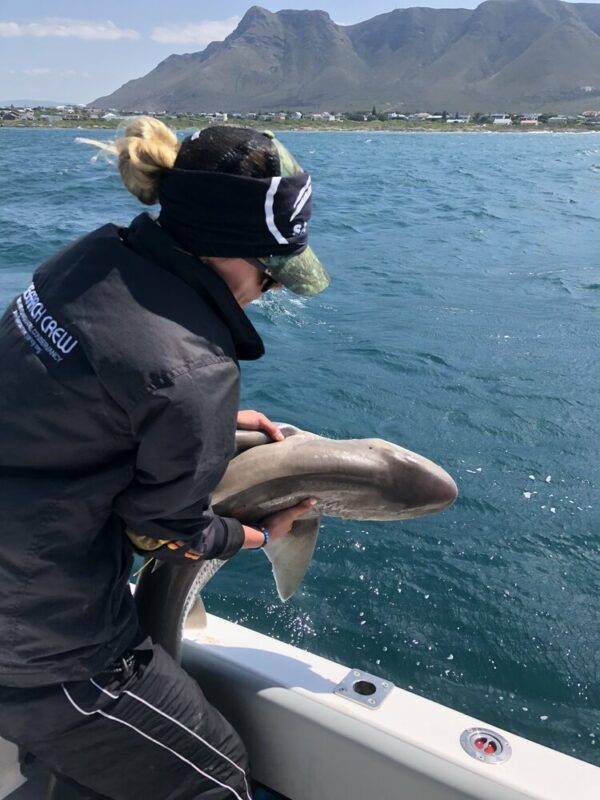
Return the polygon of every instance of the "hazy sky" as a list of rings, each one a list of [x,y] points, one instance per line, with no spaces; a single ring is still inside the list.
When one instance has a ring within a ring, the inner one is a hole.
[[[114,90],[127,80],[143,75],[169,54],[198,51],[214,40],[221,40],[231,31],[252,3],[242,0],[169,0],[163,3],[152,0],[110,0],[79,2],[72,0],[0,0],[0,100],[26,98],[74,102],[86,102]],[[423,0],[392,2],[385,0],[323,0],[307,7],[325,9],[339,24],[350,24],[399,7],[414,5],[473,8],[478,4],[476,0]],[[306,0],[291,0],[282,3],[265,1],[258,4],[272,11],[288,8],[307,8]]]

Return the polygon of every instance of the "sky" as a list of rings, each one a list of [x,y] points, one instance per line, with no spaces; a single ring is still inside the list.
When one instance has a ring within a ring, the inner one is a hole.
[[[221,40],[231,32],[252,3],[247,0],[170,0],[166,3],[153,0],[86,0],[0,0],[0,101],[23,99],[84,103],[115,90],[126,81],[145,74],[170,54],[200,51],[211,41]],[[394,9],[411,5],[474,8],[478,0],[394,0],[318,0],[311,8],[325,9],[338,24],[351,24]],[[291,0],[281,3],[265,0],[258,5],[273,11],[288,8],[307,8],[306,0]]]

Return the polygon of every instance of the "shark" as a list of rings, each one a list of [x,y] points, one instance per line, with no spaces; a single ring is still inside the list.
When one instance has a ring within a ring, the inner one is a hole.
[[[308,497],[316,498],[316,505],[294,523],[290,534],[268,543],[262,550],[270,562],[279,597],[284,602],[290,599],[300,587],[313,558],[323,517],[370,521],[394,521],[411,519],[440,512],[453,504],[458,496],[457,484],[445,469],[427,458],[391,442],[375,438],[339,440],[328,438],[282,422],[279,427],[285,439],[276,443],[261,431],[236,431],[236,452],[212,497],[212,507],[217,514],[237,518],[243,523],[252,524],[278,511],[295,505]],[[180,564],[156,562],[142,571],[134,594],[142,627],[174,657],[179,658],[184,629],[202,628],[206,621],[200,592],[226,562],[214,559]]]

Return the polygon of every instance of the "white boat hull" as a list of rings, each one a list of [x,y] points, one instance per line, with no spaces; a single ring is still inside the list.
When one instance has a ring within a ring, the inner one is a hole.
[[[184,649],[184,666],[195,675],[209,698],[233,722],[248,747],[254,777],[292,800],[453,800],[468,798],[507,800],[597,800],[600,796],[600,769],[502,730],[494,729],[508,740],[513,754],[502,764],[484,764],[466,754],[459,741],[463,731],[486,723],[395,687],[378,709],[368,709],[333,693],[333,688],[348,674],[348,668],[230,622],[208,615],[207,628],[188,632]]]

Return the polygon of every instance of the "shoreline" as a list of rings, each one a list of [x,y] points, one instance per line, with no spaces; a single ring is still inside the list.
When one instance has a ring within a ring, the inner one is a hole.
[[[370,134],[479,134],[483,133],[498,134],[589,134],[600,133],[600,127],[594,128],[578,126],[522,128],[518,126],[510,126],[502,127],[490,125],[473,126],[445,125],[386,126],[358,127],[326,125],[312,126],[288,126],[265,121],[259,126],[256,121],[241,120],[241,127],[254,127],[260,129],[270,129],[277,132],[310,133],[328,132]],[[124,125],[90,125],[58,124],[50,125],[14,123],[10,121],[1,121],[0,127],[13,130],[60,130],[85,131],[116,131]],[[198,121],[199,125],[175,125],[165,120],[165,124],[177,131],[182,131],[210,126]]]

